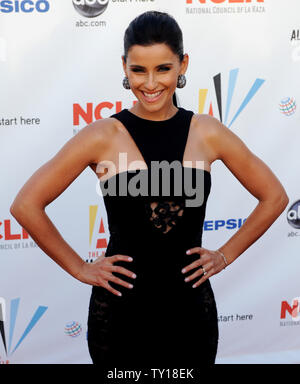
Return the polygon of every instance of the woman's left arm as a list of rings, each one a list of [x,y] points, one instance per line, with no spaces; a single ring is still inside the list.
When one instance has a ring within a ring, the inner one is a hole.
[[[238,231],[222,246],[216,251],[211,251],[207,249],[199,247],[191,248],[189,254],[195,253],[199,253],[200,258],[182,270],[183,273],[200,266],[200,270],[203,266],[207,272],[195,285],[196,286],[202,283],[211,276],[219,272],[226,267],[225,261],[218,251],[222,252],[226,259],[229,265],[266,232],[266,231],[274,222],[284,210],[289,201],[286,191],[278,179],[267,165],[251,151],[239,137],[217,119],[207,115],[206,123],[208,135],[208,140],[210,148],[214,154],[213,158],[221,160],[246,189],[255,197],[258,199],[258,204]],[[189,277],[186,281],[193,280],[201,275],[202,271],[197,270],[194,274]]]
[[[240,229],[219,249],[225,256],[229,265],[238,257],[258,239],[262,236],[284,210],[288,203],[289,199],[284,188],[278,179],[271,170],[264,162],[251,152],[241,139],[222,123],[215,119],[214,123],[218,131],[214,135],[214,147],[217,151],[218,157],[249,192],[259,200],[257,205]]]
[[[278,179],[268,166],[263,161],[250,151],[243,141],[227,127],[214,118],[215,130],[213,144],[217,154],[217,158],[221,160],[246,189],[255,197],[258,199],[258,204],[238,231],[219,249],[226,257],[228,264],[230,264],[258,239],[263,235],[285,209],[289,201],[286,191]]]

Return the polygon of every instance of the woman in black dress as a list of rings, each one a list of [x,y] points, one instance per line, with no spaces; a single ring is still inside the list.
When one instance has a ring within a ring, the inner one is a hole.
[[[182,33],[176,21],[166,13],[153,11],[144,13],[132,21],[125,33],[123,63],[125,75],[123,86],[133,92],[138,101],[130,110],[126,109],[106,119],[96,121],[83,129],[31,177],[19,193],[11,207],[12,214],[45,252],[65,270],[80,281],[93,286],[88,315],[88,345],[93,362],[108,366],[133,366],[176,365],[197,366],[214,364],[217,352],[218,338],[217,309],[209,278],[227,267],[267,230],[286,207],[288,198],[282,185],[266,164],[253,154],[237,136],[215,118],[204,114],[198,115],[186,109],[177,107],[174,89],[184,87],[189,58],[183,51]],[[81,258],[63,239],[45,213],[45,207],[62,193],[87,166],[91,167],[99,179],[107,212],[110,237],[105,255],[92,264],[85,263]],[[258,204],[243,226],[218,250],[210,250],[202,247],[202,233],[206,204],[211,186],[211,165],[217,159],[221,160],[257,200]],[[160,173],[154,173],[158,164],[162,164]],[[171,187],[166,194],[162,185]],[[179,195],[176,187],[182,187]]]

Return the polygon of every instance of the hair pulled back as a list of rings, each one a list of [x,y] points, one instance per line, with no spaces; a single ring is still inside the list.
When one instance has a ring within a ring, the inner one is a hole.
[[[156,11],[147,11],[132,20],[125,32],[124,39],[124,60],[126,62],[130,48],[134,45],[148,46],[159,43],[164,43],[169,47],[174,54],[177,54],[181,63],[184,57],[183,46],[183,37],[181,29],[175,19],[170,15],[168,13]],[[176,94],[174,92],[173,101],[176,106],[177,106]]]

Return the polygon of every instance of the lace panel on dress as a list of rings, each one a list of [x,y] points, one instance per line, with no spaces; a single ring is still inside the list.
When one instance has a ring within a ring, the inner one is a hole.
[[[180,218],[183,214],[184,210],[184,202],[179,202],[177,203],[173,201],[161,201],[157,202],[156,201],[145,204],[146,210],[147,215],[149,219],[155,227],[165,234],[171,230],[177,223]]]

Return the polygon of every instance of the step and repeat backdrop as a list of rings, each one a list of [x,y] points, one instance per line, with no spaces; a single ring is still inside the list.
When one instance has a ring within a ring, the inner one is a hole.
[[[65,143],[87,125],[133,105],[134,95],[122,87],[123,72],[121,59],[125,29],[133,18],[148,10],[166,11],[173,15],[183,30],[185,51],[190,57],[186,88],[177,91],[180,106],[198,113],[210,114],[220,120],[244,141],[246,145],[270,167],[285,187],[290,199],[287,208],[264,235],[225,270],[210,279],[217,301],[220,336],[216,363],[300,363],[300,251],[300,194],[297,168],[299,164],[300,114],[297,102],[300,98],[300,4],[297,0],[34,0],[0,1],[0,172],[1,188],[0,211],[0,364],[41,363],[91,363],[87,346],[87,317],[91,286],[81,283],[66,273],[43,252],[10,213],[10,206],[18,191],[37,169],[55,155]],[[85,261],[92,262],[105,252],[109,238],[106,210],[98,192],[96,175],[88,168],[53,202],[46,208],[46,212],[64,238]],[[221,161],[212,164],[212,188],[207,207],[203,236],[203,246],[210,249],[220,247],[241,227],[258,202],[239,182]],[[134,227],[130,241],[134,241]]]

